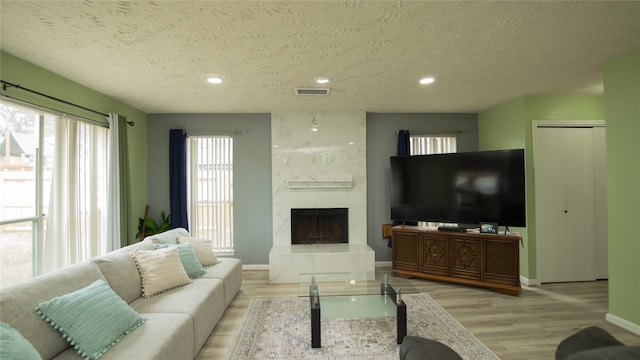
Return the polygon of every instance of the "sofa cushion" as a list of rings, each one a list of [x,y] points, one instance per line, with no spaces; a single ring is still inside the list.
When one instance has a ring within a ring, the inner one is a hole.
[[[191,244],[154,244],[154,248],[158,249],[172,247],[177,247],[179,252],[179,256],[183,266],[186,272],[190,279],[194,279],[206,274],[206,271],[199,261],[197,257]]]
[[[144,239],[148,239],[154,243],[159,244],[177,244],[177,236],[181,235],[186,236],[190,235],[186,229],[182,228],[176,228],[164,232],[149,236]]]
[[[614,346],[607,346],[578,352],[566,358],[566,360],[636,360],[640,359],[640,346],[612,345]]]
[[[140,359],[155,360],[193,360],[196,356],[193,349],[193,319],[188,314],[170,313],[150,313],[144,314],[147,319],[145,324],[121,339],[117,346],[112,347],[100,360],[136,360]],[[71,348],[55,357],[55,360],[81,360],[80,356]]]
[[[100,270],[95,264],[87,262],[66,267],[0,290],[0,319],[20,332],[38,351],[44,359],[51,359],[69,347],[69,343],[64,339],[60,333],[40,318],[34,309],[37,304],[79,289],[84,287],[99,279],[105,280]]]
[[[210,240],[188,237],[190,236],[178,236],[177,240],[179,244],[192,244],[195,252],[200,262],[204,266],[209,266],[217,264],[219,262],[216,256],[213,251],[212,243]]]
[[[406,336],[400,346],[399,355],[400,360],[420,360],[427,359],[450,360],[463,360],[456,352],[446,345],[434,340],[415,336]]]
[[[154,246],[151,240],[145,240],[114,251],[102,256],[92,259],[92,262],[97,265],[110,286],[122,299],[129,303],[142,295],[142,281],[135,261],[131,255],[131,250],[153,250]]]
[[[40,360],[42,359],[40,355],[30,342],[26,339],[15,329],[3,322],[0,322],[0,359],[10,359],[33,360]]]
[[[580,330],[560,342],[556,349],[555,356],[555,360],[563,360],[574,354],[585,350],[618,345],[623,345],[623,343],[618,340],[602,328],[596,326],[592,326]]]
[[[197,278],[192,284],[170,290],[158,295],[149,298],[141,297],[134,301],[131,305],[134,309],[144,316],[148,313],[177,313],[188,314],[193,320],[193,331],[195,335],[193,352],[197,353],[207,340],[216,325],[224,313],[226,307],[223,301],[224,298],[222,281],[217,279],[211,279]]]
[[[218,264],[206,268],[206,274],[204,274],[202,278],[219,279],[223,281],[224,289],[224,301],[226,306],[228,306],[241,288],[242,284],[242,261],[239,259],[227,257],[221,257]]]
[[[153,251],[133,250],[132,255],[137,264],[140,275],[142,279],[142,295],[145,297],[150,297],[157,294],[192,282],[187,275],[180,260],[177,247],[172,247]]]
[[[34,309],[42,318],[63,334],[64,338],[85,358],[98,359],[111,347],[115,345],[120,339],[144,323],[145,319],[138,314],[108,286],[104,280],[97,280],[88,286],[75,291],[38,304]]]

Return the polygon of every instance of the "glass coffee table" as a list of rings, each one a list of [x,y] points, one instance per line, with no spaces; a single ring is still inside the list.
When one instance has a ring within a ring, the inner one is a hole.
[[[372,272],[316,273],[300,273],[299,278],[299,297],[308,297],[310,302],[311,324],[311,348],[321,348],[321,319],[336,318],[354,318],[395,317],[397,324],[397,343],[401,344],[407,332],[406,305],[402,300],[402,295],[406,294],[417,293],[417,289],[405,278],[394,276],[393,271],[378,271]]]

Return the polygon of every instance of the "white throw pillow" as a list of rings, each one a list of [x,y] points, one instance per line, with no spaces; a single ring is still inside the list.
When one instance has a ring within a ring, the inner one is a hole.
[[[170,247],[170,248],[154,250],[133,250],[131,253],[136,263],[142,279],[142,293],[144,297],[150,297],[157,294],[192,282],[189,278],[182,264],[177,247]]]
[[[192,244],[194,250],[198,259],[203,266],[207,266],[214,265],[220,263],[213,251],[212,242],[209,240],[194,238],[187,236],[181,236],[180,234],[177,238],[178,244]]]
[[[168,230],[164,232],[152,235],[145,238],[149,238],[155,244],[177,244],[177,236],[188,235],[190,234],[186,229],[182,228],[173,228],[175,229]]]

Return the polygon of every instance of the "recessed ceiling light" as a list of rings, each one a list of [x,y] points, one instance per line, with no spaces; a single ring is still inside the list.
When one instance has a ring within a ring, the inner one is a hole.
[[[424,85],[433,83],[436,80],[432,77],[427,77],[420,79],[419,83]]]
[[[222,79],[219,77],[210,77],[206,79],[208,82],[214,84],[218,84],[222,83]]]
[[[317,77],[313,79],[315,80],[314,81],[319,84],[325,84],[330,82],[330,79],[327,77]]]

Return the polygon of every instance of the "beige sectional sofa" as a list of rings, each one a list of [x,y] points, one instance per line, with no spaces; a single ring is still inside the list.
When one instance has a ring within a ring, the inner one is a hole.
[[[188,284],[171,289],[149,297],[143,297],[143,284],[136,262],[131,254],[133,250],[155,250],[153,238],[146,238],[145,240],[99,257],[40,276],[21,284],[0,290],[0,320],[18,331],[40,354],[43,359],[78,359],[82,358],[62,335],[33,310],[38,304],[83,288],[98,280],[104,280],[115,293],[146,321],[141,325],[125,335],[102,355],[101,359],[194,359],[197,355],[227,308],[242,286],[241,260],[222,256],[218,264],[206,267],[206,274],[194,279]],[[176,229],[157,235],[156,242],[174,242],[177,235],[188,235],[185,229]],[[96,322],[95,327],[102,326]]]

